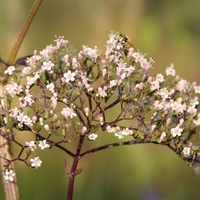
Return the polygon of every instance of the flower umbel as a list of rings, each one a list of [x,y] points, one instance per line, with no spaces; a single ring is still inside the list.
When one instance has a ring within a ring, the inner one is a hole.
[[[111,32],[107,41],[105,53],[100,52],[97,47],[91,48],[86,45],[75,55],[67,40],[62,37],[56,37],[55,44],[49,45],[39,53],[35,52],[33,56],[27,59],[27,65],[19,74],[15,73],[15,66],[8,67],[4,73],[9,75],[9,82],[4,88],[8,109],[0,103],[0,125],[6,126],[5,132],[0,134],[22,149],[15,160],[23,161],[26,165],[38,169],[43,162],[37,157],[30,159],[31,164],[27,163],[28,157],[35,151],[37,143],[41,150],[48,148],[58,148],[62,150],[73,158],[80,158],[99,150],[121,145],[144,143],[150,143],[162,145],[166,145],[171,149],[191,166],[196,169],[200,169],[198,166],[200,162],[200,145],[191,145],[193,138],[199,138],[200,114],[198,110],[200,87],[196,82],[192,84],[178,76],[172,63],[163,74],[150,75],[150,71],[154,62],[151,58],[147,59],[145,54],[140,53],[139,50],[135,49],[128,38],[122,34]],[[81,154],[83,140],[98,142],[97,137],[111,137],[107,135],[112,135],[120,139],[117,144],[106,145]],[[31,135],[36,139],[24,144],[17,135],[21,133]],[[78,140],[78,149],[75,154],[69,150],[67,145]],[[5,179],[12,181],[14,174],[12,170],[6,170]],[[4,158],[9,166],[14,161]],[[72,176],[71,171],[66,167],[67,172]],[[72,172],[75,174],[82,170]]]

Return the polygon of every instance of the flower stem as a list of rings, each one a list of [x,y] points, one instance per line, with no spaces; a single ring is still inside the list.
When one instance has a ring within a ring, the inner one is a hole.
[[[70,174],[69,175],[69,180],[68,189],[68,193],[67,200],[72,200],[74,187],[74,183],[76,174],[75,172],[78,164],[79,159],[75,158],[74,158]]]
[[[67,171],[69,175],[69,180],[68,189],[67,200],[72,200],[74,187],[75,176],[80,173],[81,170],[79,169],[77,169],[78,164],[80,157],[80,152],[83,144],[84,138],[85,137],[80,137],[77,147],[76,151],[76,155],[73,160],[73,164],[72,165],[71,170]]]

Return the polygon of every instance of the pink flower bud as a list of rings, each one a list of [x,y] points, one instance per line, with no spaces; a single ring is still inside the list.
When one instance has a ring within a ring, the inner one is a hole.
[[[49,125],[47,124],[45,124],[44,127],[45,130],[49,131],[50,129]]]

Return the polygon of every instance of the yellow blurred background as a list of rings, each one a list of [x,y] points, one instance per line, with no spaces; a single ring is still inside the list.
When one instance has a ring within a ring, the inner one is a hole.
[[[35,50],[39,51],[54,41],[55,35],[64,36],[78,52],[84,44],[92,47],[96,46],[104,52],[108,33],[112,30],[120,31],[128,36],[135,47],[155,60],[154,69],[150,71],[151,74],[164,73],[166,66],[174,63],[177,72],[181,77],[190,81],[195,81],[200,84],[199,76],[200,72],[200,1],[194,0],[170,0],[166,1],[146,0],[72,0],[62,0],[52,1],[44,0],[29,30],[18,54],[18,58],[30,54]],[[198,199],[200,195],[200,178],[178,157],[169,149],[163,146],[143,144],[139,145],[113,148],[90,155],[81,160],[79,166],[84,166],[83,172],[76,177],[74,196],[74,200],[109,200],[113,199],[118,200],[124,199],[129,200],[135,199],[148,200],[180,200]],[[37,151],[34,156],[39,155],[43,162],[42,167],[36,170],[26,167],[23,163],[17,162],[16,166],[21,200],[59,200],[66,199],[68,178],[64,168],[64,157],[70,165],[72,159],[54,147],[52,150]],[[19,0],[15,1],[9,0],[0,1],[0,56],[6,60],[13,45],[34,1]],[[107,143],[117,141],[114,136],[103,132],[99,137],[99,142],[86,142],[85,149]],[[0,199],[3,199],[3,187],[0,181]]]

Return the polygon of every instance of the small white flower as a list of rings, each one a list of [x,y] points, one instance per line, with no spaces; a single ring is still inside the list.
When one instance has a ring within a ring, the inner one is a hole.
[[[86,116],[88,116],[89,112],[89,108],[87,107],[84,109]]]
[[[171,133],[173,137],[180,136],[181,136],[181,132],[184,130],[178,126],[176,126],[176,127],[171,129]]]
[[[18,83],[10,83],[12,84],[8,84],[4,86],[4,89],[5,93],[13,97],[21,92],[22,92],[22,86],[17,84]]]
[[[195,93],[199,94],[200,92],[200,86],[194,86]]]
[[[133,134],[133,131],[127,128],[122,130],[122,134],[125,136],[128,136]]]
[[[89,46],[84,46],[83,44],[83,51],[85,55],[86,56],[90,58],[95,60],[95,62],[99,54],[98,50],[96,46],[95,47],[94,49],[87,47]]]
[[[166,71],[166,75],[169,76],[169,75],[174,76],[176,75],[176,72],[174,68],[174,64],[172,64],[168,67],[167,67]]]
[[[31,141],[29,142],[25,142],[26,146],[28,146],[31,152],[32,151],[33,151],[37,148],[35,144],[35,141]]]
[[[105,85],[102,89],[102,87],[98,87],[98,94],[97,92],[96,96],[106,97],[107,96],[106,89],[107,91],[107,87]]]
[[[124,137],[124,135],[122,131],[119,131],[114,134],[117,138],[118,136],[118,139],[123,139]]]
[[[47,141],[45,140],[41,141],[39,141],[39,145],[38,145],[41,149],[42,150],[46,148],[49,148],[51,146],[45,142]]]
[[[184,156],[186,157],[190,156],[190,148],[188,147],[184,147],[183,152]]]
[[[9,66],[4,72],[4,74],[7,74],[12,75],[15,70],[15,66]]]
[[[61,113],[67,120],[69,117],[72,118],[77,116],[75,112],[74,112],[72,108],[71,108],[65,107],[67,108],[63,108],[63,111],[62,109]]]
[[[38,168],[41,166],[42,162],[39,158],[40,157],[36,157],[32,159],[29,160],[32,162],[31,166],[37,169]]]
[[[54,65],[51,61],[45,62],[47,61],[43,62],[43,64],[42,69],[45,70],[50,71]]]
[[[63,75],[65,79],[66,84],[67,83],[71,81],[74,81],[75,79],[76,72],[75,74],[75,72],[71,72],[71,71],[70,69],[67,73],[63,73],[65,74]]]
[[[183,79],[181,80],[177,83],[176,88],[181,92],[185,92],[189,90],[190,86],[189,82]]]
[[[49,83],[51,84],[46,85],[46,87],[49,91],[53,93],[55,88],[55,85],[53,83]]]
[[[156,82],[157,80],[160,84],[161,83],[164,81],[164,76],[161,74],[157,74],[156,78]]]
[[[89,140],[96,140],[98,136],[97,134],[93,133],[88,136]]]
[[[45,130],[50,131],[50,128],[48,124],[45,124],[44,127]]]
[[[13,176],[14,178],[15,174],[13,171],[14,170],[9,170],[9,172],[7,168],[4,176],[4,178],[5,180],[13,182],[12,181],[14,180]]]

